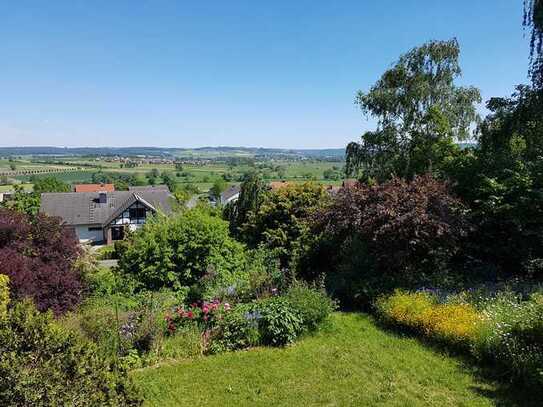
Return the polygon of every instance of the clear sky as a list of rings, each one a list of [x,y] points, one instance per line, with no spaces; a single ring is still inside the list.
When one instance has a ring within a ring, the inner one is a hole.
[[[353,104],[357,89],[367,90],[402,53],[428,40],[457,37],[461,46],[462,83],[480,87],[484,99],[510,94],[516,83],[527,82],[528,42],[522,31],[522,0],[442,0],[241,1],[81,0],[27,1],[0,2],[0,145],[111,146],[148,146],[193,147],[212,145],[312,148],[341,147],[371,127]]]

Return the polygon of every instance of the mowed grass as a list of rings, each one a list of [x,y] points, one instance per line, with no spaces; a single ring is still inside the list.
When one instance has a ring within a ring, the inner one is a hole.
[[[379,329],[368,316],[338,313],[333,316],[330,325],[314,336],[305,338],[290,347],[282,349],[262,348],[232,353],[227,353],[140,370],[132,374],[143,391],[147,406],[379,406],[475,406],[512,405],[516,403],[499,399],[505,392],[494,383],[479,378],[474,368],[464,365],[460,360],[426,347],[413,338],[402,337]]]

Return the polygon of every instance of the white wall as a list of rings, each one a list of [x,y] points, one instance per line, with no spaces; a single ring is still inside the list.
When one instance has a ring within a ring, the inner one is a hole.
[[[80,241],[89,240],[97,242],[105,240],[104,239],[103,231],[102,229],[89,231],[88,228],[93,226],[85,225],[77,225],[79,226],[75,226],[75,230]]]

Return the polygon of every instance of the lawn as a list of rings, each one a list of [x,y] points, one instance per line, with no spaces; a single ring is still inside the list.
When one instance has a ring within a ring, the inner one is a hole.
[[[222,354],[148,368],[135,372],[134,377],[142,389],[148,406],[311,406],[315,405],[338,406],[474,406],[515,405],[515,401],[504,398],[509,392],[498,385],[479,376],[478,371],[459,360],[422,345],[415,339],[396,335],[378,328],[369,317],[358,314],[338,314],[334,315],[329,325],[315,336],[306,338],[286,349],[260,348],[248,351]],[[528,405],[526,400],[519,405]]]

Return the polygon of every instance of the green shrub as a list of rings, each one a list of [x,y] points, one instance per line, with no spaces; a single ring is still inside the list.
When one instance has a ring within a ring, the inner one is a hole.
[[[81,340],[75,335],[62,327],[54,321],[51,314],[38,312],[30,302],[25,301],[14,304],[7,317],[0,321],[0,405],[21,406],[68,406],[125,405],[140,405],[140,400],[125,372],[115,368],[111,362],[100,355],[95,345]]]
[[[210,350],[213,353],[247,348],[260,344],[259,322],[257,318],[258,314],[254,312],[254,304],[240,304],[231,311],[225,314],[224,318],[220,320],[213,334]]]
[[[291,305],[297,312],[301,316],[304,330],[309,331],[315,330],[335,309],[336,305],[326,294],[325,290],[311,287],[303,283],[297,282],[290,287],[285,295]]]
[[[252,312],[253,318],[259,320],[259,327],[263,344],[277,346],[283,346],[294,342],[303,329],[303,321],[301,316],[288,300],[284,297],[270,297],[256,303]],[[252,317],[248,316],[249,320]]]
[[[0,319],[5,318],[7,314],[7,307],[10,300],[9,295],[9,277],[0,273]]]
[[[246,256],[244,246],[229,237],[228,223],[204,210],[197,208],[183,212],[174,217],[156,217],[145,224],[143,228],[131,235],[125,243],[125,247],[119,260],[119,268],[123,274],[131,276],[140,283],[142,288],[153,290],[164,288],[194,287],[200,293],[209,299],[213,297],[221,287],[226,287],[246,277]]]

